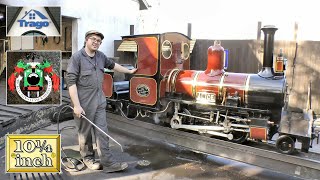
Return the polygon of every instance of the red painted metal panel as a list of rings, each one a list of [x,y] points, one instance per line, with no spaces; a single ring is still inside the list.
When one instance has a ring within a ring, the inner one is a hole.
[[[172,69],[178,68],[182,70],[189,70],[190,68],[190,53],[187,59],[183,59],[182,56],[182,48],[183,44],[187,44],[190,48],[190,40],[186,37],[178,33],[166,33],[161,36],[160,53],[160,72],[162,76],[163,76]],[[172,47],[172,54],[170,58],[167,59],[166,60],[162,54],[162,44],[164,41],[168,41],[171,43]]]
[[[158,65],[158,39],[155,37],[141,37],[137,38],[133,38],[132,40],[136,41],[136,42],[138,46],[138,54],[137,69],[136,75],[141,75],[152,76],[156,74],[157,73]]]
[[[196,93],[200,92],[207,93],[214,93],[217,98],[219,97],[219,90],[220,80],[223,74],[218,75],[214,76],[208,76],[205,72],[201,72],[198,77],[197,82]]]
[[[248,74],[234,73],[225,73],[223,84],[223,88],[226,88],[228,94],[232,96],[236,93],[234,92],[238,92],[238,93],[241,98],[241,102],[244,102],[246,85],[246,81],[248,76]]]
[[[265,128],[255,127],[251,127],[250,130],[250,138],[258,140],[267,140],[267,129]]]
[[[186,70],[184,71],[180,71],[179,74],[178,74],[174,84],[175,84],[175,92],[180,93],[181,93],[191,96],[189,97],[193,97],[193,87],[195,87],[195,83],[194,81],[195,75],[197,71],[191,70]]]
[[[132,77],[130,81],[130,98],[133,102],[141,104],[149,105],[151,106],[156,104],[157,100],[157,83],[153,78],[141,77]]]
[[[104,91],[105,96],[110,98],[112,96],[113,92],[113,77],[109,74],[104,74],[104,78],[102,87],[103,89],[103,93]]]

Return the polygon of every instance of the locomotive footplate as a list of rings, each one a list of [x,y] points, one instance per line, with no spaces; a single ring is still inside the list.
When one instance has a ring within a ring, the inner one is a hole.
[[[212,110],[212,108],[214,108],[218,110],[226,110],[243,111],[248,111],[248,112],[264,114],[266,115],[271,114],[271,112],[270,110],[266,110],[250,108],[239,107],[229,106],[222,105],[210,104],[200,104],[196,101],[190,100],[186,100],[171,98],[165,98],[169,101],[170,101],[183,104],[192,105],[196,105],[200,107],[201,109]]]
[[[313,114],[309,115],[311,113],[306,112],[302,113],[295,112],[291,112],[283,111],[279,129],[279,134],[284,134],[293,137],[302,143],[301,151],[304,152],[308,152],[309,148],[313,146],[310,144],[312,139],[316,137],[313,131],[313,119],[312,115]]]
[[[292,112],[288,113],[283,112],[282,115],[281,124],[280,122],[279,132],[282,133],[286,134],[290,134],[303,137],[311,137],[311,135],[309,131],[309,127],[313,126],[312,125],[310,120],[308,120],[304,119],[304,115],[301,113]]]

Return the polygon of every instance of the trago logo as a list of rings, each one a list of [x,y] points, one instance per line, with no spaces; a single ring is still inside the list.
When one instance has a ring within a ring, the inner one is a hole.
[[[49,23],[48,18],[39,11],[37,10],[32,9],[28,12],[26,12],[26,14],[20,19],[16,21],[18,22],[20,27],[35,27],[37,29],[41,29],[43,27],[48,27],[49,25]],[[35,19],[41,19],[41,21],[35,21]],[[39,18],[36,18],[37,17]]]
[[[8,79],[8,85],[11,92],[17,91],[18,95],[23,99],[28,102],[36,103],[41,101],[48,97],[52,88],[55,92],[59,90],[60,79],[53,71],[51,63],[47,60],[44,60],[42,63],[38,62],[32,62],[26,63],[21,60],[20,59],[14,68],[14,71]],[[31,92],[35,92],[37,97],[32,97]],[[46,86],[44,86],[44,81],[48,82]],[[40,92],[45,89],[45,93]],[[22,89],[20,83],[22,80]]]

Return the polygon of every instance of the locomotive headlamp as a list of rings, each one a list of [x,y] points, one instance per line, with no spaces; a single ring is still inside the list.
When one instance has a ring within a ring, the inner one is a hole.
[[[32,73],[28,75],[27,80],[30,85],[37,85],[39,83],[40,79],[41,78],[37,75],[39,74],[33,73]]]

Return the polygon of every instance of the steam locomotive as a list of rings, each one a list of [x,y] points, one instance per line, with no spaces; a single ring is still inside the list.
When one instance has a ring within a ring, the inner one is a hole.
[[[264,47],[263,66],[260,72],[256,74],[252,74],[225,72],[224,66],[226,61],[224,49],[219,42],[215,41],[214,45],[209,47],[207,67],[205,71],[191,70],[190,63],[191,39],[180,33],[171,33],[123,36],[121,45],[118,50],[122,48],[130,48],[130,52],[135,52],[137,72],[130,77],[126,76],[122,81],[114,81],[115,74],[110,71],[104,75],[103,90],[111,107],[120,110],[121,114],[129,118],[141,116],[143,117],[151,115],[157,123],[161,121],[168,123],[174,129],[181,129],[194,131],[204,135],[220,137],[233,142],[240,143],[250,140],[266,142],[272,139],[275,134],[279,134],[276,140],[276,148],[283,153],[290,154],[294,152],[296,140],[302,143],[301,151],[307,152],[315,135],[312,117],[293,120],[287,108],[287,85],[284,73],[284,59],[278,58],[276,64],[276,74],[274,70],[273,54],[274,42],[274,36],[277,28],[273,26],[266,26],[261,29],[264,33]]]

